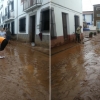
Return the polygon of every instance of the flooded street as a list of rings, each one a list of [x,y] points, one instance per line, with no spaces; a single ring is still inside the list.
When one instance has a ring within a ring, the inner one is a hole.
[[[94,37],[88,41],[87,41],[83,44],[79,44],[70,48],[65,50],[58,53],[53,54],[52,57],[52,77],[52,100],[100,100],[100,34],[98,34],[98,35]]]
[[[5,49],[6,58],[4,59],[0,59],[0,88],[0,100],[48,100],[49,98],[49,59],[48,55],[41,52],[39,52],[31,48],[28,48],[27,46],[15,43],[11,43],[10,45],[9,43]]]

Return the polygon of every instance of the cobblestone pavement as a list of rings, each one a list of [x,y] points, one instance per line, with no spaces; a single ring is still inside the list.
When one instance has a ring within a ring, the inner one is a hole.
[[[48,55],[45,54],[32,49],[33,48],[28,48],[27,46],[15,43],[16,44],[12,43],[10,45],[9,43],[5,49],[5,53],[6,57],[5,59],[0,59],[0,100],[48,100],[49,98],[49,59]]]
[[[84,44],[80,44],[72,47],[56,54],[52,55],[51,60],[52,72],[52,100],[100,100],[100,34],[98,34],[98,35],[94,37],[88,41],[87,40]]]

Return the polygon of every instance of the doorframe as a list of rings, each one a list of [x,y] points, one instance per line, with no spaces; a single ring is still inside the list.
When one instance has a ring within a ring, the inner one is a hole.
[[[28,30],[29,36],[29,40],[31,43],[31,38],[30,38],[32,33],[30,32],[31,30],[30,24],[31,22],[31,17],[34,16],[35,16],[35,38],[36,36],[36,31],[37,27],[36,29],[37,23],[36,24],[37,18],[37,16],[36,11],[35,13],[29,14],[29,21],[28,25],[29,23],[28,27],[29,25]],[[34,39],[34,41],[35,41],[35,40]]]

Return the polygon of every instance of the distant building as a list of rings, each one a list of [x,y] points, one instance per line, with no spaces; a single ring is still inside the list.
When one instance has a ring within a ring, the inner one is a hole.
[[[99,30],[100,28],[100,4],[96,4],[98,5],[94,5],[94,26],[96,26]]]
[[[83,22],[86,22],[88,26],[89,25],[93,25],[93,18],[94,20],[93,16],[94,12],[92,11],[84,11],[83,14]]]

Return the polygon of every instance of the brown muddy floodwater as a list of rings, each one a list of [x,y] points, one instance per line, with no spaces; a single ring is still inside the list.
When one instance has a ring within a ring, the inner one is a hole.
[[[51,59],[52,65],[52,100],[100,100],[100,36],[98,33],[98,36],[97,36],[92,39],[88,41],[83,44],[80,44],[71,48],[67,49],[66,50],[53,55],[52,55]]]
[[[8,45],[7,46],[5,50],[6,58],[4,59],[0,59],[0,100],[48,100],[49,98],[49,59],[48,55],[42,53],[27,47],[20,44],[21,45],[14,43],[16,44],[12,43]]]

